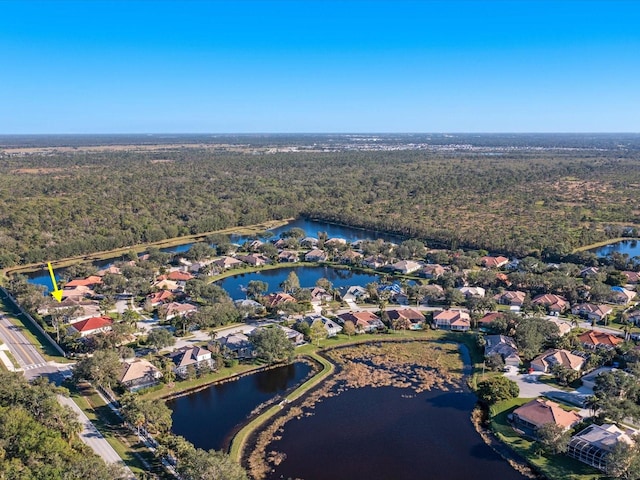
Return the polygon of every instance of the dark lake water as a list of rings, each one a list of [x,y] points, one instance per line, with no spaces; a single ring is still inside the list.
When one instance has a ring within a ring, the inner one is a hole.
[[[603,257],[615,252],[623,254],[627,254],[631,257],[640,256],[640,242],[633,240],[626,240],[611,244],[595,249],[596,256]]]
[[[287,277],[291,271],[294,271],[300,280],[300,285],[302,288],[315,286],[317,280],[324,277],[331,281],[334,287],[349,286],[359,285],[364,287],[368,283],[380,281],[380,277],[376,275],[365,274],[347,270],[342,270],[329,267],[288,267],[272,270],[268,270],[248,273],[226,278],[217,283],[227,291],[233,300],[242,299],[246,298],[243,290],[251,280],[265,281],[268,285],[268,293],[271,293],[282,290],[279,286]]]
[[[301,382],[311,372],[312,367],[304,362],[298,362],[291,365],[284,366],[245,376],[234,381],[210,386],[206,389],[166,402],[172,412],[173,425],[172,430],[174,434],[183,436],[197,447],[205,449],[222,449],[226,439],[236,426],[243,422],[256,407]]]
[[[286,453],[286,458],[268,478],[272,480],[287,478],[301,478],[305,480],[496,480],[521,480],[525,478],[485,444],[470,422],[470,413],[476,400],[472,393],[432,391],[414,395],[411,390],[389,387],[377,388],[367,387],[347,391],[318,403],[313,410],[314,415],[292,420],[285,425],[281,440],[272,443],[266,449]]]

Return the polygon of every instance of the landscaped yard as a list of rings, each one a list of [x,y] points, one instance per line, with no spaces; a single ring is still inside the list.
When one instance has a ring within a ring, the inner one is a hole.
[[[149,471],[144,465],[142,460],[151,466],[151,472],[158,474],[162,478],[171,478],[165,472],[159,462],[140,440],[137,436],[123,425],[121,419],[106,405],[104,401],[90,385],[85,385],[71,389],[71,396],[109,443],[135,474],[142,474]]]
[[[548,479],[579,480],[597,480],[603,476],[600,472],[563,454],[552,456],[541,456],[537,454],[535,442],[519,435],[512,429],[507,420],[508,414],[518,407],[530,401],[530,398],[517,398],[497,403],[490,409],[491,421],[491,426],[497,437],[500,440],[529,461],[532,465],[540,470]]]

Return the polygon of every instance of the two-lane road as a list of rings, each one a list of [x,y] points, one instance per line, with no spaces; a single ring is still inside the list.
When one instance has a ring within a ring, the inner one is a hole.
[[[27,377],[31,378],[42,373],[38,371],[47,368],[47,361],[33,344],[30,343],[17,326],[13,325],[5,312],[0,311],[0,337],[9,348]]]
[[[29,379],[39,376],[45,376],[55,383],[59,385],[65,377],[70,375],[70,365],[64,365],[46,361],[36,346],[30,343],[17,326],[13,325],[5,312],[0,311],[0,337],[9,348],[23,370],[25,375]],[[83,427],[80,438],[87,445],[107,463],[123,463],[122,460],[113,448],[91,422],[73,400],[67,397],[58,396],[60,403],[69,406],[77,415]],[[126,467],[131,479],[135,478],[132,472]]]

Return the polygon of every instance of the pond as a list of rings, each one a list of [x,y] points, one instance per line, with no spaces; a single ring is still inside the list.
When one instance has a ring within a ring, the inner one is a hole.
[[[627,254],[630,257],[640,256],[640,243],[636,240],[624,240],[597,248],[595,252],[598,257],[604,257],[613,253]]]
[[[470,421],[470,413],[476,402],[475,395],[468,393],[436,390],[415,394],[412,390],[389,387],[376,388],[366,387],[349,390],[317,403],[311,416],[302,416],[289,422],[285,427],[281,439],[273,442],[267,447],[267,451],[283,452],[286,457],[267,478],[271,480],[287,478],[303,478],[307,480],[344,479],[355,480],[413,480],[418,479],[441,480],[521,480],[525,478],[483,442]]]
[[[217,283],[227,291],[233,300],[244,299],[245,295],[244,289],[250,281],[262,281],[268,284],[268,293],[273,293],[282,289],[278,286],[286,279],[290,272],[294,271],[299,279],[302,288],[315,286],[317,280],[324,277],[331,281],[334,287],[351,286],[358,285],[363,287],[368,283],[380,281],[380,276],[360,273],[351,270],[320,266],[314,267],[304,266],[302,267],[287,267],[271,270],[265,270],[228,277]]]
[[[223,449],[235,427],[244,422],[256,407],[302,382],[312,372],[312,366],[305,362],[297,362],[290,365],[282,366],[245,376],[233,381],[212,385],[205,389],[168,401],[167,405],[172,411],[173,433],[184,437],[198,447],[205,449]]]

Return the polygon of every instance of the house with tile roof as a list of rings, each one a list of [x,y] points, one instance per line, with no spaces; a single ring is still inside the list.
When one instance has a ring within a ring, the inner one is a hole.
[[[64,285],[64,288],[73,288],[81,286],[91,288],[97,285],[102,284],[102,277],[95,275],[82,279],[78,279],[72,280],[68,282]]]
[[[201,347],[192,347],[186,346],[175,350],[166,356],[174,363],[174,370],[177,375],[183,378],[187,375],[188,367],[192,366],[197,370],[204,368],[213,368],[212,353],[208,350]]]
[[[594,350],[597,349],[604,349],[611,350],[624,341],[622,338],[603,332],[593,331],[589,331],[580,335],[578,338],[584,347]]]
[[[270,263],[270,259],[261,254],[257,253],[252,253],[245,256],[238,256],[238,259],[245,263],[256,267],[263,266]]]
[[[460,310],[443,310],[433,316],[433,325],[438,329],[445,329],[455,331],[468,331],[470,328],[470,317],[468,312]]]
[[[486,291],[484,288],[480,287],[473,287],[465,286],[458,289],[465,297],[466,298],[470,298],[474,297],[479,298],[485,297]]]
[[[249,359],[254,358],[256,354],[254,346],[247,335],[241,332],[237,332],[218,339],[216,340],[222,348],[224,346],[224,351],[229,353],[232,357],[240,359]]]
[[[288,302],[296,302],[295,298],[289,294],[282,292],[274,293],[265,296],[264,298],[265,306],[269,308],[274,308]]]
[[[604,320],[608,315],[612,313],[613,308],[607,305],[599,305],[588,303],[584,303],[573,306],[570,311],[575,315],[578,315],[586,318],[591,321],[599,322]]]
[[[550,315],[559,316],[562,312],[568,308],[569,304],[567,300],[560,296],[553,294],[543,294],[535,297],[531,302],[535,305],[541,305],[547,308]]]
[[[424,315],[420,311],[410,308],[405,308],[403,309],[393,309],[387,310],[387,314],[389,318],[392,322],[403,319],[409,321],[411,324],[411,330],[417,330],[421,329],[426,319]]]
[[[69,328],[78,333],[83,337],[99,333],[111,331],[112,330],[113,320],[107,316],[100,316],[98,317],[93,317],[70,324]]]
[[[289,250],[282,250],[278,255],[278,261],[282,263],[295,263],[300,261],[300,258],[298,252]]]
[[[586,358],[573,354],[565,349],[550,349],[532,360],[530,365],[533,370],[546,373],[550,373],[555,365],[559,365],[575,371],[580,371],[586,362]]]
[[[305,261],[310,262],[322,262],[327,261],[328,257],[327,253],[322,250],[318,249],[314,249],[305,254]]]
[[[538,429],[543,426],[549,424],[554,424],[559,426],[566,430],[576,425],[582,421],[582,417],[574,411],[567,411],[561,408],[560,405],[550,400],[537,398],[521,406],[513,411],[511,419],[514,427],[522,431],[527,435],[535,437]]]
[[[481,258],[481,264],[486,268],[500,268],[508,264],[509,262],[508,258],[501,256],[495,256],[497,257],[489,256],[485,256]]]
[[[238,268],[244,265],[243,262],[235,258],[229,256],[225,256],[221,258],[214,261],[213,264],[224,270],[234,268]]]
[[[170,291],[166,290],[161,290],[147,295],[147,299],[150,303],[151,306],[156,307],[165,303],[172,301],[175,295]]]
[[[392,270],[402,274],[410,274],[419,270],[423,267],[423,264],[410,260],[402,260],[391,265],[390,268]]]
[[[164,305],[160,307],[163,313],[166,313],[166,320],[170,320],[176,317],[183,317],[187,315],[195,312],[198,310],[197,306],[189,303],[185,303],[171,302],[171,303]]]
[[[485,341],[484,354],[485,357],[490,357],[495,355],[499,355],[507,366],[513,366],[518,367],[521,362],[518,352],[517,346],[513,338],[502,335],[488,335],[484,337]]]
[[[384,325],[380,318],[372,312],[363,310],[364,311],[346,312],[337,316],[342,322],[351,321],[359,332],[372,332],[384,328]]]
[[[526,297],[526,293],[521,291],[505,291],[493,296],[494,299],[498,304],[521,308],[524,302]]]
[[[622,272],[628,280],[626,281],[630,284],[636,284],[640,282],[640,274],[639,272],[631,271],[624,271]]]
[[[184,271],[179,270],[175,270],[170,272],[167,276],[168,280],[179,282],[186,282],[189,280],[193,279],[194,277],[191,273]]]
[[[303,317],[300,321],[305,323],[310,326],[317,320],[321,321],[324,327],[327,332],[327,337],[330,338],[335,336],[343,330],[342,326],[338,325],[337,323],[332,320],[327,318],[322,315],[316,314],[310,314]]]
[[[631,302],[636,296],[636,292],[627,289],[619,286],[615,286],[611,288],[612,292],[611,297],[611,301],[617,304],[625,305]]]
[[[130,391],[134,392],[138,390],[156,385],[163,376],[162,372],[152,364],[146,360],[142,359],[136,359],[132,361],[126,361],[122,363],[122,370],[118,380]]]
[[[423,277],[429,279],[437,279],[447,271],[442,265],[438,264],[427,264],[420,270],[419,274]]]
[[[490,329],[493,322],[504,317],[504,313],[500,312],[487,312],[483,317],[478,320],[478,327],[485,329]]]

